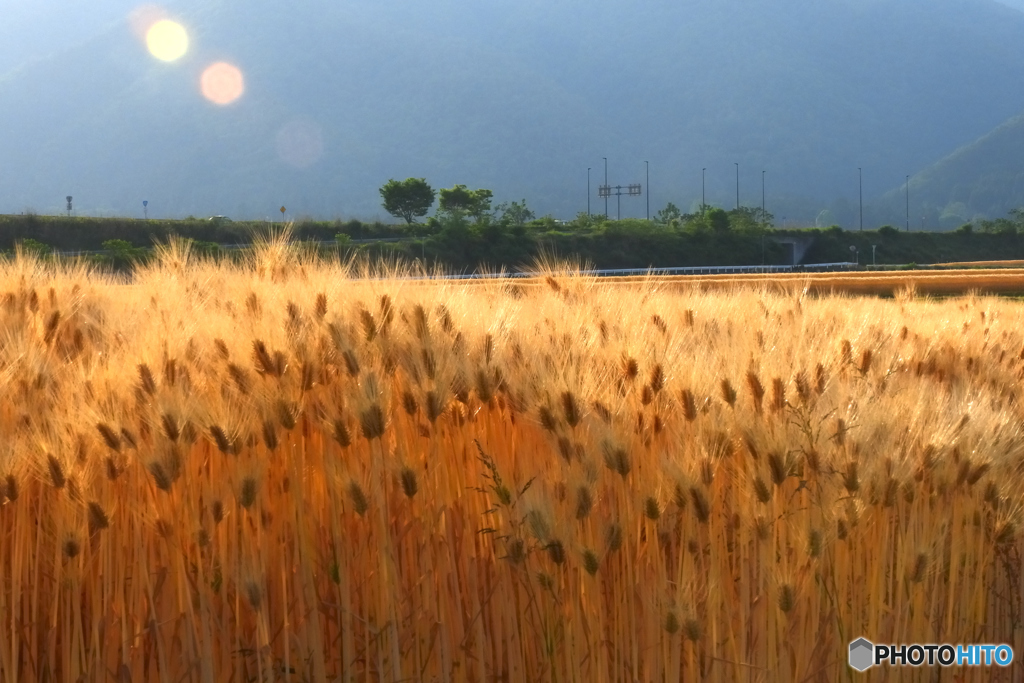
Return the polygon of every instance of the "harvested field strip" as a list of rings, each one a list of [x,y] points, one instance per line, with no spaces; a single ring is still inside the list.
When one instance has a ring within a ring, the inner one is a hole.
[[[599,281],[602,287],[667,286],[684,290],[689,288],[724,289],[759,287],[786,290],[799,290],[817,294],[835,294],[892,295],[904,290],[913,290],[918,294],[946,295],[967,294],[973,292],[980,294],[1014,294],[1024,292],[1024,269],[995,271],[962,270],[948,271],[893,271],[875,272],[744,274],[675,276],[637,276],[606,278],[587,277],[587,281]],[[544,277],[502,280],[510,287],[529,288],[543,288],[547,286]],[[460,286],[489,286],[490,280],[457,281]]]
[[[1024,267],[1024,260],[997,260],[993,261],[980,261],[958,262],[935,264],[934,265],[943,267],[982,268],[1017,268]]]

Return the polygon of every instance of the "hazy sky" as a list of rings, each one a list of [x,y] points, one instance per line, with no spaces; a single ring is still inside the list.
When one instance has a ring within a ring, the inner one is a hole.
[[[125,17],[135,8],[145,4],[153,4],[145,0],[0,0],[0,75],[28,60],[39,58],[60,50],[62,46],[81,42],[94,36]],[[1024,0],[996,0],[1002,3],[1024,11]]]
[[[138,0],[0,0],[0,75],[28,60],[39,58],[61,50],[65,46],[87,40],[127,16],[132,9],[143,3]]]
[[[781,170],[768,170],[769,193],[792,194],[792,211],[818,207],[854,184],[804,172],[802,162],[834,155],[841,168],[878,167],[864,179],[868,195],[879,194],[1024,109],[1020,87],[1005,87],[1003,73],[986,65],[1024,64],[1024,47],[1002,60],[1000,47],[1019,35],[1024,18],[977,0],[815,0],[646,0],[637,4],[633,23],[620,19],[613,0],[443,0],[433,5],[416,0],[0,0],[0,81],[10,81],[0,105],[6,135],[0,137],[6,161],[15,152],[40,167],[2,197],[4,210],[60,210],[63,196],[74,194],[82,211],[138,211],[143,196],[168,214],[259,212],[266,206],[304,206],[325,216],[375,216],[377,187],[389,177],[427,176],[440,185],[468,182],[532,201],[531,208],[571,217],[579,202],[565,200],[564,186],[607,155],[634,160],[631,175],[648,169],[635,160],[647,158],[663,189],[651,199],[655,213],[669,198],[689,208],[679,188],[704,189],[703,167],[718,163],[721,173],[710,182],[730,191],[711,201],[731,204],[734,158],[744,163],[744,201],[777,156]],[[140,9],[159,3],[174,17],[185,6],[213,16],[224,48],[196,52],[178,66],[146,60],[119,78],[104,78],[97,65],[112,58],[101,37]],[[904,54],[897,48],[866,47],[866,55],[887,55],[853,69],[852,50],[835,53],[825,43],[836,27],[812,24],[860,2],[906,11],[867,13],[883,30],[888,19],[939,38]],[[718,33],[757,36],[759,21],[816,39],[797,49],[778,49],[767,41],[741,59],[693,31],[688,48],[664,51],[653,66],[637,58],[651,33],[667,44],[697,11],[715,20]],[[928,118],[962,89],[945,81],[972,78],[982,93],[990,73],[1005,94],[996,108],[984,97],[968,117],[955,107]],[[959,32],[976,12],[993,44],[972,55],[974,73],[956,69]],[[897,119],[878,106],[843,100],[844,88],[886,95],[885,103],[933,102],[930,111],[909,108]],[[898,152],[880,144],[863,153],[848,142],[855,134],[876,140],[912,123]],[[11,70],[88,41],[96,45],[17,76]],[[666,88],[630,73],[640,67],[690,86]],[[282,25],[287,48],[270,60],[262,45]],[[621,65],[618,51],[581,49],[602,42],[607,33],[631,56]],[[374,39],[346,41],[343,28],[351,18]],[[917,82],[892,71],[893,56],[910,60]],[[395,20],[408,11],[427,25],[409,25],[395,38]],[[430,68],[406,59],[402,48],[413,44]],[[602,9],[576,21],[575,9],[591,2]],[[582,38],[563,50],[557,41],[578,28]],[[246,74],[212,70],[235,58]],[[460,32],[485,34],[481,42],[449,40]],[[155,104],[165,92],[182,94],[173,107]],[[464,151],[436,160],[436,143]],[[718,7],[751,7],[748,21]],[[445,46],[431,45],[439,25],[447,31]],[[189,164],[211,175],[209,181],[196,183]],[[821,93],[787,77],[791,71],[814,83]],[[507,85],[491,90],[490,75],[500,72]],[[607,72],[622,77],[609,98]],[[77,96],[85,109],[54,106]],[[322,190],[340,186],[349,192],[342,200]],[[729,133],[719,140],[703,135],[707,127]],[[488,20],[496,15],[511,21],[508,31]],[[1000,0],[1003,4],[1024,12],[1024,0]],[[246,90],[252,95],[236,108],[226,107]],[[559,102],[547,116],[534,103]],[[332,22],[318,32],[316,19],[329,13]],[[807,61],[817,51],[842,58]],[[572,128],[559,128],[559,118],[572,115]],[[376,113],[407,110],[409,115],[382,117]],[[544,137],[579,130],[579,138]],[[653,26],[662,9],[672,21]],[[307,32],[319,42],[298,47]],[[506,49],[492,50],[494,40],[509,41]],[[1012,75],[1024,84],[1024,68]],[[534,168],[549,174],[539,181]]]

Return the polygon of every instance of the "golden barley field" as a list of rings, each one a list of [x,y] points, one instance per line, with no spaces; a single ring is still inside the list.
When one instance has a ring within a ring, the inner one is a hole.
[[[19,258],[0,265],[0,681],[211,683],[226,681],[730,682],[1019,680],[1020,668],[875,670],[858,675],[846,665],[847,643],[861,635],[880,643],[1006,643],[1022,654],[1024,443],[1024,305],[977,294],[933,300],[907,289],[887,299],[812,290],[796,279],[720,286],[652,278],[607,283],[557,269],[528,282],[409,280],[301,257],[278,235],[241,266],[196,260],[177,242],[127,283],[77,268]]]

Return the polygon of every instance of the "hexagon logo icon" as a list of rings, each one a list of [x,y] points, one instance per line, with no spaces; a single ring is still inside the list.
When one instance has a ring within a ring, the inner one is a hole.
[[[862,637],[850,643],[849,648],[849,665],[857,671],[862,672],[873,666],[873,659],[874,647],[871,642]]]

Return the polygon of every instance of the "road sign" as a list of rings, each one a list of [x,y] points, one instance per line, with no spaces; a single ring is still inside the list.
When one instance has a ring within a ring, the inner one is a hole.
[[[612,196],[616,197],[619,204],[621,207],[621,196],[640,196],[642,193],[642,184],[630,184],[626,186],[618,185],[614,186],[608,185],[599,185],[599,197],[607,198]],[[619,216],[621,219],[621,211],[619,211]]]
[[[149,201],[145,200],[142,202],[144,207],[146,207],[148,206],[148,202]]]
[[[642,193],[642,184],[631,184],[626,186],[616,185],[618,186],[603,185],[599,186],[599,197],[622,196],[622,195],[633,196],[640,196]]]

